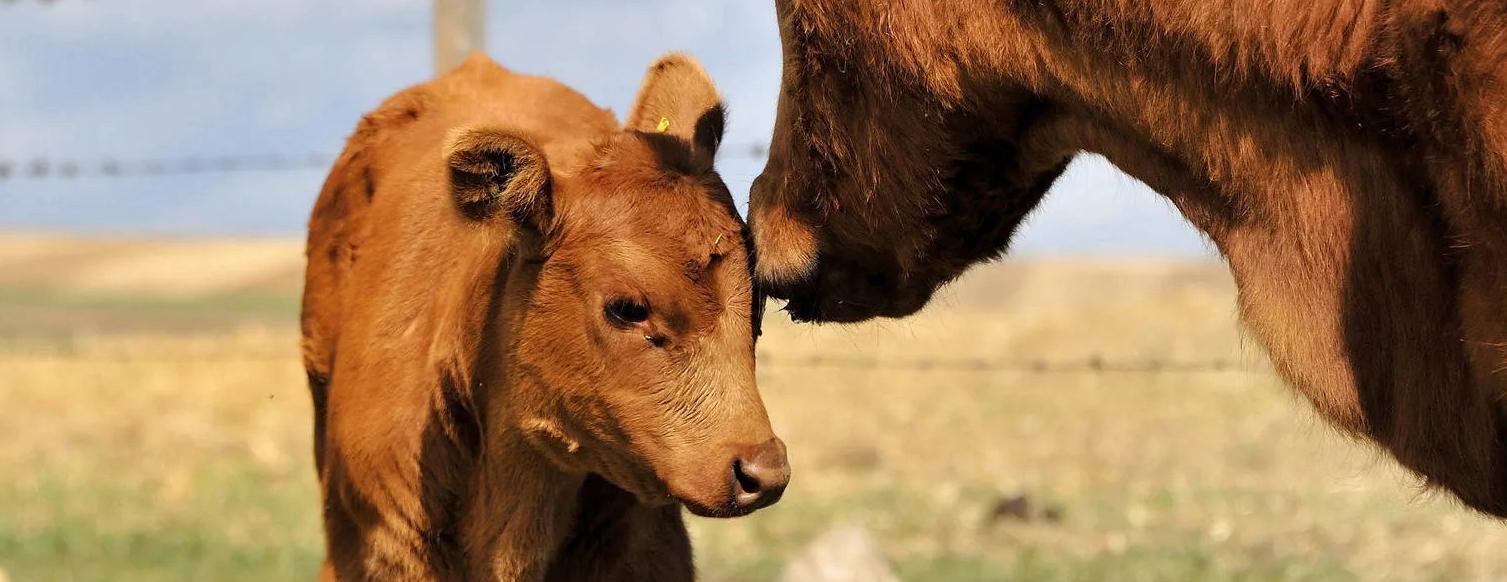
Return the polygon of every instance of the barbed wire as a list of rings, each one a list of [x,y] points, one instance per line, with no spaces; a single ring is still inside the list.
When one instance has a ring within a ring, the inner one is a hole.
[[[0,182],[15,179],[43,180],[50,179],[145,177],[215,173],[246,172],[280,172],[306,170],[328,170],[335,157],[325,154],[290,155],[286,154],[264,155],[252,155],[164,158],[128,160],[105,159],[90,161],[60,160],[36,158],[24,163],[0,159]]]
[[[1229,372],[1257,373],[1269,371],[1269,368],[1231,359],[1177,360],[1152,358],[1132,359],[1109,359],[1097,355],[1076,359],[1050,359],[928,358],[809,354],[798,356],[760,354],[757,359],[760,366],[812,368],[828,368],[852,370],[1053,373],[1184,373]]]
[[[12,180],[28,180],[143,177],[242,172],[328,171],[337,156],[320,153],[305,154],[279,154],[169,157],[127,160],[118,160],[109,158],[90,160],[61,160],[38,156],[25,161],[0,158],[0,183]],[[762,159],[768,154],[765,144],[750,144],[739,147],[724,148],[723,155],[734,155],[748,159]]]
[[[1156,358],[1114,359],[1095,356],[1073,359],[1026,358],[1022,359],[882,357],[878,356],[827,354],[787,355],[762,353],[757,356],[758,366],[771,368],[822,369],[853,371],[896,371],[984,373],[999,372],[1046,374],[1090,373],[1095,374],[1184,374],[1219,373],[1268,374],[1271,367],[1232,359],[1173,360]],[[109,351],[93,352],[69,346],[39,349],[0,349],[0,362],[22,362],[43,359],[56,359],[95,363],[150,364],[298,363],[298,352],[272,350],[223,352],[165,356],[155,353],[114,352]]]

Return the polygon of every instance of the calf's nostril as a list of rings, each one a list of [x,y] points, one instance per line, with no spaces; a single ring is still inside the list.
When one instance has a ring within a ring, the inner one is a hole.
[[[741,459],[736,459],[733,468],[735,477],[741,493],[758,493],[762,490],[762,485],[756,475],[746,470],[746,466]]]
[[[775,503],[781,497],[788,482],[790,473],[783,443],[776,438],[746,450],[733,461],[734,480],[736,484],[735,502],[739,507],[750,511]]]

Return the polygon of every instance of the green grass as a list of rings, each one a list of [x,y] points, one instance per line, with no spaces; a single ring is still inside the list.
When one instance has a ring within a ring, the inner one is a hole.
[[[165,504],[150,482],[43,481],[21,491],[13,484],[0,487],[0,556],[14,580],[282,580],[311,578],[321,558],[315,513],[313,484],[307,479],[290,479],[232,460],[224,465],[201,468],[190,477],[195,490],[172,504]],[[1115,550],[1082,555],[1045,544],[1019,548],[1010,559],[991,558],[962,549],[917,552],[894,561],[903,580],[960,582],[1006,580],[1044,581],[1097,580],[1360,580],[1338,560],[1311,554],[1248,556],[1243,560],[1189,532],[1157,532],[1150,541]],[[721,547],[700,548],[701,570],[708,580],[775,581],[784,563],[833,520],[878,516],[880,535],[936,531],[904,493],[871,492],[848,503],[790,503],[749,519],[746,528],[758,555],[744,556]],[[693,527],[723,525],[695,519]]]
[[[62,480],[54,477],[32,484],[22,491],[12,483],[0,489],[0,561],[14,580],[64,581],[253,580],[312,579],[323,556],[317,533],[315,490],[310,478],[288,484],[234,460],[223,466],[206,467],[192,475],[193,491],[172,503],[164,503],[148,483],[102,479]]]

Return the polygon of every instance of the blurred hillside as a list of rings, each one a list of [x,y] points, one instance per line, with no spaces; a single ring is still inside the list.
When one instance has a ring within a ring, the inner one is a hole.
[[[295,323],[303,274],[302,241],[295,239],[178,239],[88,238],[41,234],[0,233],[0,335],[122,331],[135,329],[206,330],[247,323],[283,324]]]

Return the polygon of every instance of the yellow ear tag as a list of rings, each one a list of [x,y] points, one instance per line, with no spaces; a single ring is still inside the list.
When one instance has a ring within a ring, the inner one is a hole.
[[[661,117],[656,127],[656,132],[663,133],[667,132],[671,125],[671,120],[667,117]]]

